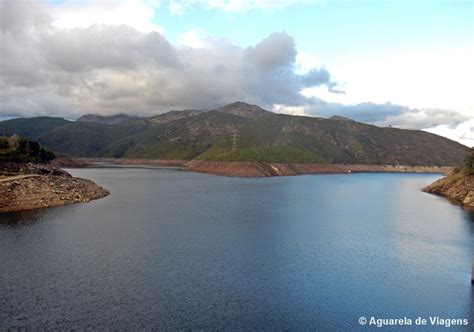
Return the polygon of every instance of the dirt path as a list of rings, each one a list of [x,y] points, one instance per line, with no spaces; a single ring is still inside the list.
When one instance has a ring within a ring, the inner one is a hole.
[[[33,177],[38,177],[42,175],[34,174],[23,174],[25,175],[20,175],[7,177],[3,178],[0,177],[0,183],[12,181],[21,179]]]

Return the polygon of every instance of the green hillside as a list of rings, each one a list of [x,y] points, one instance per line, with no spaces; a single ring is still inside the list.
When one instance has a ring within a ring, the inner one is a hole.
[[[204,152],[221,139],[235,130],[238,130],[242,124],[246,123],[249,119],[230,114],[213,111],[202,114],[182,119],[166,124],[158,126],[141,134],[130,138],[135,143],[122,156],[129,158],[174,159],[183,159],[190,160],[195,158]]]
[[[232,137],[225,137],[197,158],[201,160],[221,161],[298,162],[345,163],[380,164],[431,165],[455,165],[454,160],[462,160],[462,154],[467,151],[467,147],[439,136],[421,131],[390,128],[382,128],[351,121],[294,116],[278,114],[270,114],[255,120],[242,127],[238,133],[236,149],[232,149]]]
[[[377,127],[337,117],[329,119],[285,115],[268,112],[256,106],[242,103],[235,103],[210,111],[186,111],[180,114],[178,110],[149,118],[133,119],[115,125],[103,124],[108,119],[100,118],[100,123],[78,121],[74,122],[56,118],[45,118],[19,119],[0,122],[0,130],[5,130],[38,140],[41,144],[57,152],[86,157],[98,157],[201,160],[218,161],[250,161],[271,162],[388,164],[453,166],[460,163],[469,150],[467,147],[439,136],[421,131]]]
[[[116,125],[110,125],[88,122],[72,122],[63,126],[57,127],[38,136],[37,140],[52,150],[76,156],[100,157],[104,155],[109,147],[116,142],[122,139],[147,130],[150,126],[144,120],[137,120],[132,122]]]

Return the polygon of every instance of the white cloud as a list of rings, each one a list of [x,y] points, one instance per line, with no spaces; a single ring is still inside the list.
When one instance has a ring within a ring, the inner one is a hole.
[[[52,23],[54,27],[62,29],[85,28],[95,24],[112,25],[126,25],[134,28],[142,32],[151,32],[153,31],[163,33],[164,29],[153,22],[155,11],[159,3],[155,1],[129,0],[101,0],[91,1],[67,1],[59,5],[52,8],[52,14],[54,18]]]
[[[312,54],[299,50],[297,55],[296,58],[296,70],[300,73],[306,73],[310,71],[311,69],[322,66],[322,64],[320,60]]]
[[[189,8],[195,6],[199,6],[208,9],[215,9],[230,12],[245,12],[256,9],[263,10],[280,10],[297,4],[308,3],[320,3],[324,0],[169,0],[169,6],[170,12],[174,14],[181,15]]]
[[[193,28],[186,31],[178,36],[178,45],[186,47],[195,48],[199,49],[200,48],[210,48],[214,45],[213,39],[216,40],[210,36],[208,32],[202,29],[197,28]]]
[[[304,92],[305,96],[317,96],[328,101],[346,104],[355,104],[369,101],[382,104],[389,102],[404,105],[420,109],[449,109],[458,111],[465,115],[474,117],[474,101],[471,90],[474,85],[474,66],[472,62],[474,55],[474,49],[467,44],[464,48],[441,50],[417,53],[408,52],[395,55],[386,55],[382,57],[370,58],[365,53],[361,59],[355,55],[345,59],[340,59],[336,62],[327,64],[335,80],[342,83],[345,91],[345,95],[327,94],[321,89],[308,88]]]
[[[426,131],[442,136],[447,137],[451,139],[459,142],[465,145],[470,147],[474,147],[474,118],[462,123],[456,126],[443,125],[439,125],[431,128],[423,129]]]
[[[279,104],[274,104],[272,110],[273,112],[283,114],[295,115],[299,116],[303,116],[307,115],[307,107],[305,106],[290,106]]]

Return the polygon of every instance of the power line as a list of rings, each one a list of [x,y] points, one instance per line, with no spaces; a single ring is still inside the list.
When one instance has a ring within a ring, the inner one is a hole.
[[[238,136],[236,131],[234,131],[232,137],[232,152],[235,152],[237,149],[237,144]]]

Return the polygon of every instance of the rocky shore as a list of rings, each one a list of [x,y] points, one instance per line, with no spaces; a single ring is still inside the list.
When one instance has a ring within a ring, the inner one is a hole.
[[[26,163],[2,163],[0,166],[0,212],[6,212],[26,210],[48,207],[84,202],[88,202],[94,199],[102,198],[109,195],[108,191],[89,180],[73,177],[68,173],[63,170],[51,166]]]
[[[424,188],[423,187],[423,191],[434,194],[440,195],[454,200],[460,203],[469,208],[474,208],[474,175],[465,175],[461,172],[457,172],[453,171],[445,177]]]
[[[290,164],[274,163],[242,162],[225,162],[189,161],[186,165],[186,169],[189,171],[219,175],[225,176],[252,177],[286,176],[308,174],[341,174],[367,172],[400,173],[448,173],[452,168],[448,167],[426,166],[379,165],[336,164],[300,164],[294,163]]]
[[[408,173],[437,173],[448,174],[453,167],[423,166],[383,165],[343,164],[314,164],[292,163],[271,163],[249,162],[214,162],[195,160],[190,161],[182,160],[168,160],[134,159],[94,158],[86,158],[81,160],[91,167],[115,165],[130,166],[173,167],[183,168],[187,171],[234,177],[256,177],[287,176],[307,174],[343,174],[363,172]]]

